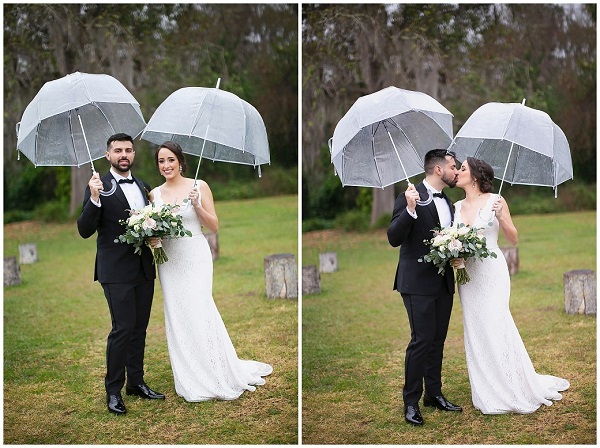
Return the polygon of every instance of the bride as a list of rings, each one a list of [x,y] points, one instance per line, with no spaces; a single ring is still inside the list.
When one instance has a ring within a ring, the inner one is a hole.
[[[273,372],[270,365],[255,361],[238,359],[237,355],[212,296],[213,265],[211,252],[207,241],[201,231],[202,224],[214,232],[218,231],[218,221],[210,188],[206,182],[199,180],[198,187],[194,187],[194,181],[183,176],[187,167],[181,147],[175,142],[165,142],[156,151],[156,163],[161,175],[165,177],[166,182],[150,192],[150,199],[155,205],[174,204],[182,205],[180,211],[185,228],[192,232],[192,237],[161,240],[169,260],[157,266],[164,299],[165,327],[176,392],[187,401],[195,402],[213,399],[232,400],[238,398],[245,390],[254,391],[256,386],[266,383],[263,377]],[[185,197],[189,199],[188,206],[182,204]],[[155,238],[153,246],[159,241]]]
[[[465,351],[474,407],[486,414],[519,413],[532,413],[543,404],[550,406],[553,400],[559,400],[563,397],[559,392],[568,389],[570,385],[567,380],[553,376],[537,374],[534,368],[509,310],[510,282],[508,268],[504,257],[498,246],[498,233],[501,228],[506,239],[514,246],[517,242],[517,230],[514,225],[505,199],[491,193],[494,175],[492,167],[484,161],[469,157],[461,166],[456,186],[465,190],[466,198],[455,203],[455,224],[461,223],[483,229],[488,248],[497,254],[497,258],[467,259],[465,263],[471,280],[464,285],[458,286],[463,313]],[[455,267],[460,264],[460,260],[452,262]]]

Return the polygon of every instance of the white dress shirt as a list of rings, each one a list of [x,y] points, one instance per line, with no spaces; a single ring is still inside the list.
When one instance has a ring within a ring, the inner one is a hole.
[[[142,208],[145,206],[145,202],[143,194],[141,190],[135,182],[133,183],[122,183],[118,185],[122,190],[132,210],[137,210]],[[121,175],[111,168],[110,172],[111,172],[117,183],[121,179],[132,179],[131,174],[127,178]],[[101,205],[100,200],[97,202],[90,198],[90,199],[96,206],[100,207]]]
[[[451,212],[449,206],[447,202],[444,198],[437,197],[433,197],[434,204],[436,208],[440,220],[440,224],[442,228],[451,226]],[[423,180],[424,186],[432,193],[441,193],[441,191],[438,191],[434,188],[425,180]],[[412,214],[407,208],[407,212],[415,219],[417,219],[417,215],[416,210]]]

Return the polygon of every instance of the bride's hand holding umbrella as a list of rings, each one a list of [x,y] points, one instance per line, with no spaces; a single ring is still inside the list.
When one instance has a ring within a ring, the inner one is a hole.
[[[202,225],[208,228],[215,233],[218,231],[218,219],[214,205],[213,195],[208,184],[204,181],[198,181],[196,185],[191,189],[188,198],[196,213],[202,223]]]

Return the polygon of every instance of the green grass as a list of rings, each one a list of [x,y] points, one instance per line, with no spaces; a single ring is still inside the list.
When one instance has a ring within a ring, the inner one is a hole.
[[[275,372],[254,392],[246,392],[238,400],[187,403],[175,393],[165,337],[163,300],[158,279],[147,339],[145,377],[150,386],[166,394],[166,401],[157,402],[124,396],[128,412],[126,416],[113,416],[106,411],[104,386],[106,338],[110,329],[110,317],[101,286],[92,281],[95,252],[95,236],[86,241],[79,237],[74,221],[66,224],[18,223],[4,227],[4,256],[18,256],[18,244],[36,242],[40,261],[21,267],[22,285],[4,288],[4,443],[12,444],[296,444],[298,440],[298,302],[294,300],[268,300],[265,295],[263,258],[274,253],[298,253],[297,196],[280,197],[241,201],[218,202],[220,259],[215,262],[213,296],[240,358],[260,360],[272,364]]]
[[[414,428],[405,423],[402,412],[403,363],[405,350],[410,338],[410,330],[401,297],[392,287],[399,251],[389,246],[384,229],[365,233],[349,233],[333,230],[303,234],[303,265],[318,264],[318,253],[337,252],[339,272],[321,275],[321,294],[303,297],[302,304],[302,442],[309,444],[596,444],[596,316],[566,315],[564,311],[563,272],[576,269],[596,269],[596,213],[590,212],[561,214],[518,216],[513,219],[519,231],[519,273],[512,278],[511,311],[537,372],[563,377],[571,381],[571,388],[563,394],[564,399],[528,415],[483,415],[472,406],[463,342],[462,312],[458,295],[456,295],[446,344],[443,371],[443,391],[449,399],[464,406],[461,415],[423,408],[424,428]]]

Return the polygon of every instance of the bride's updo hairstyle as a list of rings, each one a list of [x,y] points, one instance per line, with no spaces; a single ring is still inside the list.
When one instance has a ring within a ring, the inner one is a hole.
[[[171,141],[166,141],[157,148],[155,155],[155,162],[158,168],[158,155],[161,148],[166,148],[173,152],[176,156],[179,162],[181,169],[182,174],[187,171],[187,165],[184,154],[181,147],[178,143]]]
[[[486,162],[482,160],[471,157],[467,157],[467,163],[468,163],[471,175],[477,182],[482,193],[488,193],[492,191],[492,185],[494,177],[494,172],[492,167]]]

